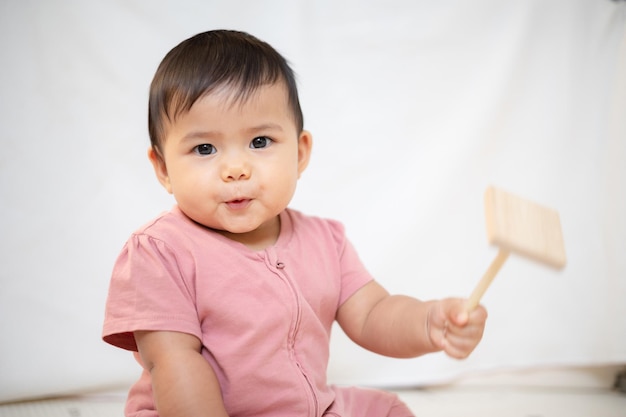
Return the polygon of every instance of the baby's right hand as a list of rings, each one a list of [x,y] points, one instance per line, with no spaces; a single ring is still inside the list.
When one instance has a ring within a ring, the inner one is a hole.
[[[449,356],[458,359],[463,359],[469,356],[476,347],[482,338],[487,317],[487,310],[480,305],[470,312],[467,311],[467,300],[458,298],[446,298],[433,303],[427,315],[427,322],[428,334],[433,345],[442,350]]]

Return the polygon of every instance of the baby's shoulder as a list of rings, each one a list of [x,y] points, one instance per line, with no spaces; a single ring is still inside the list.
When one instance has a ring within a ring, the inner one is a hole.
[[[293,225],[294,230],[298,233],[304,233],[311,236],[324,237],[322,236],[330,237],[334,240],[344,240],[345,230],[343,223],[334,219],[305,214],[297,210],[289,209],[287,211]]]
[[[140,240],[144,239],[157,240],[161,241],[169,245],[180,246],[186,246],[185,243],[192,244],[200,239],[205,240],[210,238],[213,234],[206,228],[194,222],[183,214],[176,206],[172,210],[164,212],[144,224],[133,232],[131,236],[131,240]]]

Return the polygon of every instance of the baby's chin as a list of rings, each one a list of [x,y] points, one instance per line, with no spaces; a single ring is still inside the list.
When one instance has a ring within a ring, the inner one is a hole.
[[[182,207],[181,210],[186,216],[199,225],[221,234],[231,234],[235,235],[252,233],[262,225],[255,222],[246,221],[232,222],[224,223],[212,217],[204,216],[202,214],[186,212]]]
[[[234,240],[256,249],[264,248],[274,244],[277,240],[280,233],[280,221],[278,215],[276,217],[260,224],[242,224],[225,227],[211,228],[216,232],[232,240]]]

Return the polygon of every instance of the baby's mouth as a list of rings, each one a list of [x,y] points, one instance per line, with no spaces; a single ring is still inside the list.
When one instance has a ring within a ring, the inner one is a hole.
[[[238,210],[243,209],[247,207],[251,201],[251,199],[243,198],[245,199],[237,199],[231,200],[226,202],[226,204],[230,209],[234,210]]]

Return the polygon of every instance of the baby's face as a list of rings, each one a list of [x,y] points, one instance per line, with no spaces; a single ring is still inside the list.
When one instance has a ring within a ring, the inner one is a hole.
[[[286,208],[295,191],[297,180],[309,161],[311,138],[307,132],[298,133],[289,107],[286,89],[281,82],[261,87],[244,102],[232,102],[232,90],[220,90],[197,100],[189,111],[165,126],[166,135],[162,147],[163,161],[152,151],[150,156],[160,181],[167,191],[173,194],[181,210],[193,220],[252,247],[262,247],[274,243],[280,229],[278,214]]]

